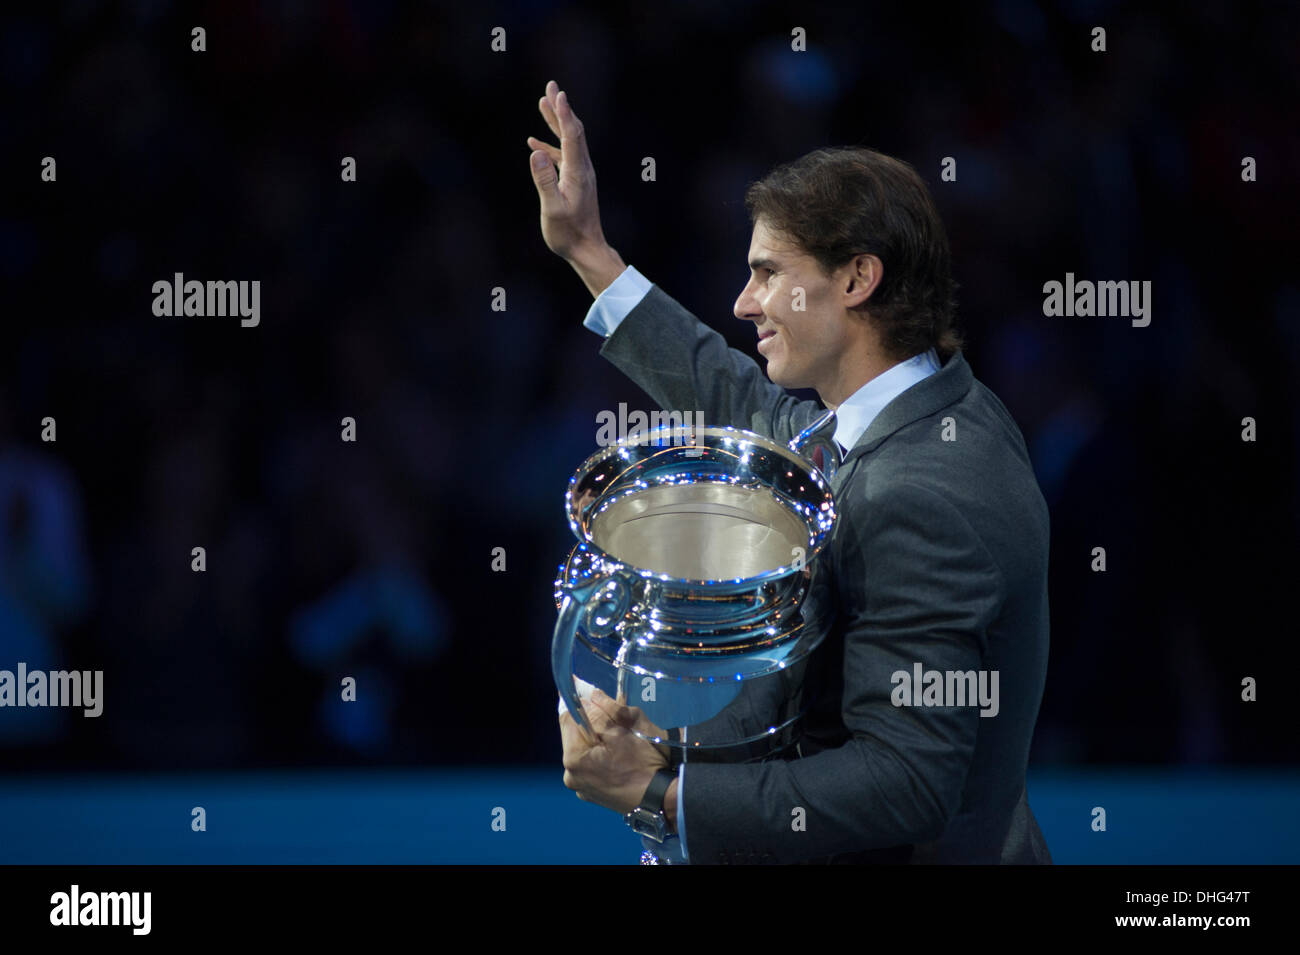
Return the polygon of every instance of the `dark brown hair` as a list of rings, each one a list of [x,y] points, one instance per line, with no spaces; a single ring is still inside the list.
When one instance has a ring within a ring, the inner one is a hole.
[[[822,273],[828,276],[861,253],[877,255],[883,264],[883,278],[863,307],[879,331],[887,355],[900,361],[934,347],[943,362],[964,343],[954,327],[956,283],[952,280],[949,245],[943,224],[923,180],[909,164],[865,147],[827,147],[777,167],[747,189],[745,204],[753,223],[761,217],[769,229],[792,242],[817,261]]]

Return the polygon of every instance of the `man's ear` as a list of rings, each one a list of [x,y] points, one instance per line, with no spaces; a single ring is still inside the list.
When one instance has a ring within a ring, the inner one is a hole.
[[[864,305],[870,298],[883,279],[883,264],[877,255],[863,253],[855,257],[846,267],[844,286],[844,307],[851,309]]]

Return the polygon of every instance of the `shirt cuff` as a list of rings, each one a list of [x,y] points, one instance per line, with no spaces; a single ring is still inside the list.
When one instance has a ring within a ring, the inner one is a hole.
[[[583,322],[585,327],[606,337],[612,335],[622,321],[641,301],[653,284],[633,267],[629,265],[620,276],[595,299]]]

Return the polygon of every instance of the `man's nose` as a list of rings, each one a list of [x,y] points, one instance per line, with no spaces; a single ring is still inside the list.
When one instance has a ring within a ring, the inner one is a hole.
[[[753,321],[757,323],[761,322],[763,315],[761,308],[751,291],[752,282],[746,285],[734,304],[733,313],[739,319]]]

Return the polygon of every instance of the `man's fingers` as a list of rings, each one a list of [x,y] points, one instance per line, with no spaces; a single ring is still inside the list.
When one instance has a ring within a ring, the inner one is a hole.
[[[556,114],[554,105],[551,100],[544,96],[539,101],[539,110],[544,120],[558,140],[561,136],[561,129],[559,121]]]
[[[553,163],[557,164],[562,160],[560,149],[535,137],[529,136],[527,139],[527,143],[532,150],[540,150],[546,153]]]
[[[583,125],[573,112],[565,92],[560,90],[554,80],[548,82],[545,96],[539,99],[539,110],[550,129],[560,142],[558,148],[531,137],[527,140],[534,151],[530,156],[530,165],[535,183],[544,199],[556,198],[558,192],[558,183],[561,177],[570,185],[582,181],[590,168],[590,161],[585,142]],[[539,151],[545,155],[547,162],[538,156]]]
[[[562,163],[571,164],[568,168],[575,172],[588,163],[586,145],[584,137],[584,127],[569,105],[566,92],[561,91],[557,98],[556,115],[559,120]]]
[[[559,716],[559,721],[566,768],[570,759],[577,759],[587,749],[591,748],[597,741],[587,735],[585,730],[575,721],[566,708]]]
[[[548,96],[539,101],[539,107],[548,124],[560,141],[559,160],[560,173],[566,183],[574,183],[582,181],[586,175],[591,175],[591,165],[584,134],[584,127],[569,104],[566,92],[559,90],[553,80],[547,87]]]
[[[540,196],[544,202],[558,197],[557,185],[558,181],[558,173],[553,163],[546,152],[542,150],[534,150],[530,155],[530,170]]]
[[[595,742],[599,741],[600,733],[616,725],[616,721],[607,710],[595,702],[594,695],[585,697],[580,696],[579,701],[587,721],[596,734]],[[563,732],[566,720],[582,733],[582,729],[562,701],[559,710],[560,721]],[[610,699],[599,690],[593,688],[593,694],[599,694],[607,700]]]
[[[598,689],[593,692],[591,699],[594,705],[600,707],[613,723],[637,732],[648,738],[658,737],[665,740],[671,738],[668,730],[661,728],[649,721],[639,707],[629,707],[620,703]],[[667,743],[654,744],[666,758],[669,754]],[[626,699],[622,695],[619,700]]]
[[[589,698],[592,702],[604,712],[610,715],[618,715],[625,707],[598,688],[594,688]]]
[[[584,711],[592,727],[599,734],[617,725],[618,721],[613,713],[603,705],[597,702],[596,695],[609,699],[600,690],[593,689],[592,695],[583,700]]]
[[[611,721],[629,728],[634,727],[641,715],[640,709],[635,707],[629,707],[610,697],[602,691],[595,689],[590,698],[594,705],[600,709]]]

